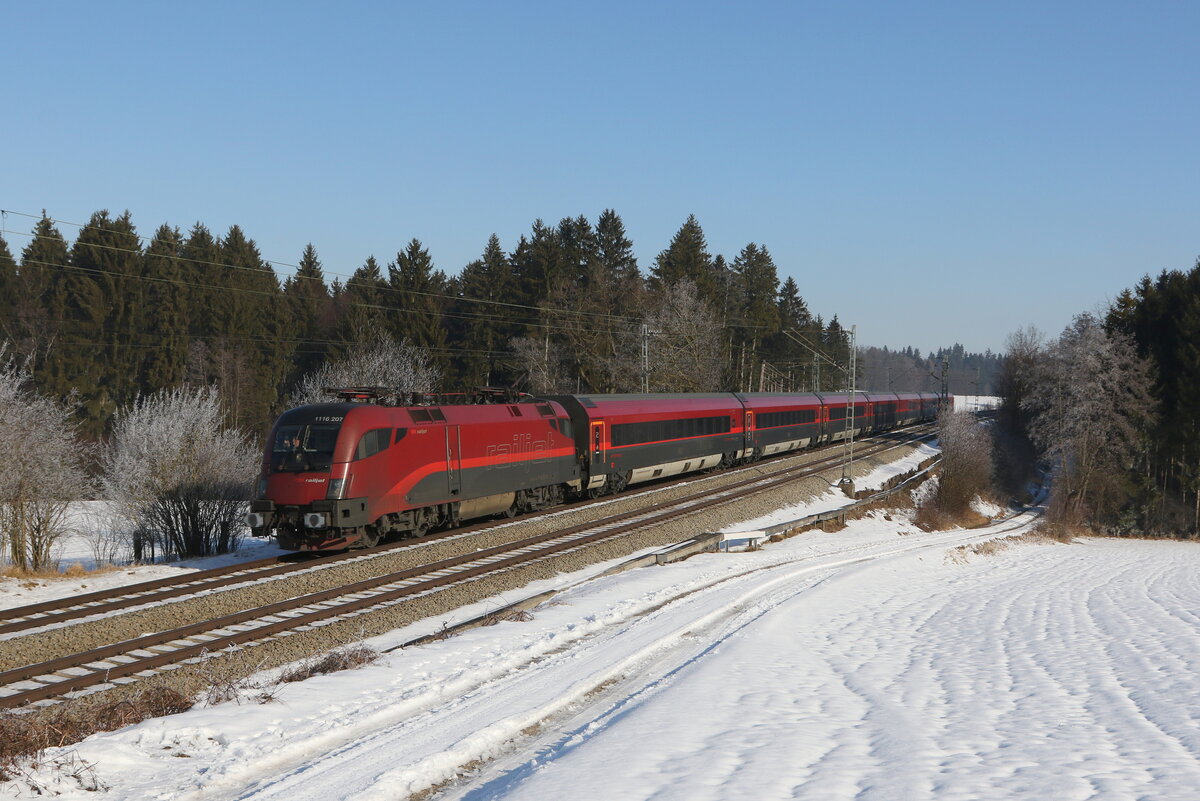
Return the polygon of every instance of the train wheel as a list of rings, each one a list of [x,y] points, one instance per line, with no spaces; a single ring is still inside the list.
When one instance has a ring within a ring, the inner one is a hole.
[[[376,526],[370,525],[359,528],[359,547],[364,548],[372,548],[377,546],[380,542],[381,538],[379,530]]]

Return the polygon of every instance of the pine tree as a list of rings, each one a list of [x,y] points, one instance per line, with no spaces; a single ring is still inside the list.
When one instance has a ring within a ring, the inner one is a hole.
[[[332,328],[332,301],[317,252],[310,242],[304,250],[295,274],[286,280],[283,291],[289,307],[297,344],[292,372],[292,383],[300,377],[318,369],[327,357]]]
[[[735,315],[734,342],[744,355],[739,361],[741,371],[735,382],[736,387],[753,388],[763,369],[761,355],[770,341],[778,335],[780,326],[777,304],[778,280],[775,266],[768,252],[754,243],[748,243],[739,254],[732,266],[735,301]]]
[[[551,291],[563,287],[574,286],[584,290],[588,285],[594,266],[601,260],[596,233],[587,218],[581,215],[575,218],[565,218],[560,221],[557,231],[558,248],[562,267],[562,275],[558,278],[560,286],[551,286]]]
[[[790,275],[785,281],[780,290],[778,304],[780,323],[782,329],[802,329],[812,324],[812,317],[805,302],[798,292],[798,287],[794,279]]]
[[[657,290],[685,279],[693,282],[705,303],[717,308],[722,306],[721,292],[712,257],[708,252],[703,230],[694,215],[689,215],[666,249],[659,254],[651,271],[652,288]]]
[[[539,219],[534,222],[530,238],[521,237],[511,259],[518,297],[515,302],[528,306],[538,306],[560,282],[567,271],[565,267],[557,231]],[[531,334],[540,335],[541,329],[529,328]]]
[[[519,335],[521,328],[521,314],[516,308],[500,304],[512,303],[517,293],[512,267],[496,235],[492,233],[481,257],[464,268],[455,283],[455,293],[461,299],[454,304],[454,338],[461,346],[456,366],[460,383],[465,387],[509,385],[516,376],[503,367],[503,353],[509,340]]]
[[[234,424],[243,429],[258,429],[268,424],[289,369],[294,343],[286,334],[290,316],[279,281],[272,267],[262,257],[254,241],[246,236],[239,226],[233,224],[220,243],[219,285],[228,292],[224,301],[214,309],[215,337],[210,345],[218,384]]]
[[[598,219],[595,231],[596,249],[599,260],[609,274],[622,282],[640,282],[641,278],[638,265],[633,252],[633,243],[628,239],[622,219],[611,209],[605,209]]]
[[[4,238],[0,236],[0,335],[6,341],[11,342],[15,337],[14,315],[18,291],[18,275],[17,266],[8,245]]]
[[[374,256],[370,256],[362,266],[348,279],[344,289],[337,295],[340,313],[336,326],[339,353],[343,353],[356,344],[366,344],[389,331],[387,307],[388,285]]]
[[[844,329],[835,314],[826,327],[822,335],[822,348],[824,352],[837,366],[825,362],[821,368],[822,377],[821,384],[826,391],[838,391],[847,389],[847,371],[849,367],[849,343]]]
[[[187,277],[190,272],[180,258],[185,246],[180,229],[162,224],[146,248],[143,273],[147,280],[145,291],[147,297],[145,323],[147,339],[155,345],[147,353],[142,388],[143,393],[151,393],[180,386],[186,377],[190,338],[190,315],[193,309]]]
[[[391,316],[391,328],[396,339],[427,349],[440,371],[444,371],[446,361],[446,331],[443,316],[444,295],[447,289],[446,275],[434,267],[429,253],[415,237],[408,244],[405,250],[397,254],[396,260],[388,265],[389,304],[393,309]]]
[[[64,281],[69,259],[68,248],[63,236],[44,213],[35,226],[33,237],[23,250],[18,278],[19,289],[15,299],[12,339],[17,350],[25,358],[31,360],[38,385],[44,389],[50,386],[51,365],[47,364],[47,358],[62,329],[64,317]]]
[[[206,226],[197,222],[190,231],[182,249],[180,269],[185,281],[192,285],[188,293],[192,296],[191,334],[194,338],[207,340],[218,335],[215,309],[227,300],[222,278],[220,245]],[[208,384],[210,379],[204,376],[208,369],[197,364],[192,366],[193,380],[200,384]]]
[[[63,398],[76,391],[81,397],[82,431],[86,436],[99,437],[119,405],[136,396],[143,352],[142,323],[142,255],[139,242],[128,212],[113,220],[106,210],[94,213],[73,244],[62,284],[64,326],[57,346],[47,360],[47,390]]]

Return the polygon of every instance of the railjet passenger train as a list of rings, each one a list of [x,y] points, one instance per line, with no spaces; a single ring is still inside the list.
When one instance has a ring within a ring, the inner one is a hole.
[[[851,416],[847,394],[783,394],[757,393],[574,395],[536,397],[486,389],[469,395],[402,395],[375,387],[337,390],[342,402],[302,406],[282,414],[269,436],[248,522],[256,536],[275,534],[282,548],[305,551],[372,546],[387,538],[422,535],[431,528],[458,525],[460,520],[533,511],[577,497],[594,497],[649,480],[747,462],[766,456],[875,432],[935,418],[940,396],[928,393],[856,394]]]

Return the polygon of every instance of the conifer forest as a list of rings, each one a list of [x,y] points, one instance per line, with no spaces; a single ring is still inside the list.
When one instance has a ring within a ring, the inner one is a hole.
[[[731,257],[710,253],[699,221],[689,216],[650,265],[639,265],[620,215],[607,209],[593,222],[582,215],[551,225],[538,220],[508,250],[494,234],[483,244],[478,258],[448,274],[416,237],[392,254],[368,256],[350,275],[327,271],[314,244],[298,246],[295,264],[268,261],[249,233],[236,224],[219,233],[198,222],[186,231],[166,223],[150,231],[138,228],[130,213],[95,212],[85,224],[71,225],[42,214],[21,233],[14,213],[6,213],[5,238],[0,239],[0,339],[32,375],[38,392],[73,403],[82,435],[95,440],[105,438],[115,412],[139,397],[179,386],[217,387],[229,421],[246,432],[261,432],[296,395],[301,380],[363,345],[388,339],[427,359],[425,392],[457,392],[480,386],[511,387],[524,392],[753,391],[837,391],[846,388],[849,340],[837,313],[814,313],[803,299],[801,283],[780,273],[766,246],[751,242]],[[960,345],[933,353],[860,346],[856,387],[874,391],[939,391],[944,373],[952,393],[989,394],[999,355],[966,353]]]

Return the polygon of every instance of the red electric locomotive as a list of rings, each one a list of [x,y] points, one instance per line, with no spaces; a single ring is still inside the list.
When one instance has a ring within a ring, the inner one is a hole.
[[[494,514],[527,511],[560,502],[565,491],[579,488],[579,472],[570,420],[560,404],[523,397],[483,396],[474,399],[501,402],[465,403],[466,397],[443,396],[430,405],[385,405],[387,392],[376,389],[343,390],[347,402],[304,406],[286,412],[276,421],[267,443],[257,492],[248,520],[255,535],[275,531],[282,548],[308,550],[372,546],[389,535],[420,535],[431,527]]]

